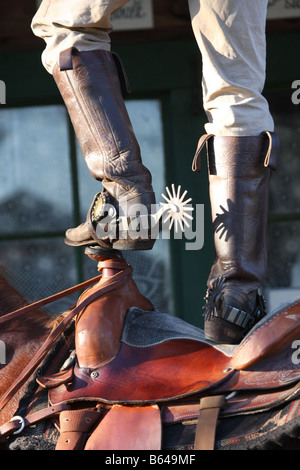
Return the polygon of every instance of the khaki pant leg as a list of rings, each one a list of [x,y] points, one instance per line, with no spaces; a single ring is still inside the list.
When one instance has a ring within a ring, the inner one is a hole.
[[[203,102],[208,121],[205,127],[207,133],[218,135],[259,135],[263,130],[273,131],[274,127],[273,120],[270,114],[268,104],[262,94],[265,81],[266,53],[266,47],[265,26],[268,0],[189,0],[193,31],[202,55],[203,65]]]
[[[111,24],[110,20],[112,13],[126,4],[130,0],[43,0],[40,7],[37,12],[32,21],[32,29],[35,35],[43,39],[46,43],[46,47],[43,53],[42,58],[43,64],[50,74],[58,60],[59,54],[61,51],[73,46],[82,51],[95,49],[110,50],[110,41],[109,34],[111,30]]]

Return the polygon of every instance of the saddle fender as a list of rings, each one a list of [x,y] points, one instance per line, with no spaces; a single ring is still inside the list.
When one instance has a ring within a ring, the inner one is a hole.
[[[49,402],[52,406],[67,404],[78,406],[83,403],[92,403],[107,411],[87,441],[85,449],[160,449],[161,424],[189,418],[197,418],[202,424],[201,406],[204,411],[204,416],[213,414],[214,428],[220,411],[223,417],[232,416],[269,410],[300,395],[300,366],[292,362],[291,341],[300,336],[300,301],[279,312],[264,318],[247,336],[241,344],[233,349],[205,341],[203,331],[177,318],[155,311],[152,305],[139,291],[130,275],[126,283],[100,297],[78,314],[75,332],[75,360],[66,369],[48,377],[39,377],[38,382],[49,390]],[[124,259],[105,262],[104,269],[122,269],[126,264]],[[83,293],[82,299],[99,288],[99,284]],[[203,402],[207,397],[209,404]],[[218,400],[217,405],[210,403]]]
[[[119,350],[121,337],[126,314],[131,307],[135,306],[142,309],[153,310],[153,306],[151,302],[141,294],[131,276],[126,283],[98,299],[86,307],[83,311],[78,314],[75,333],[75,345],[78,363],[81,368],[95,368],[105,364],[112,360],[117,354]],[[128,266],[124,258],[117,260],[107,260],[98,264],[98,268],[103,270],[103,275],[100,281],[94,286],[83,293],[80,299],[81,302],[88,296],[97,291],[103,282],[105,282],[111,273],[111,270],[118,271]]]

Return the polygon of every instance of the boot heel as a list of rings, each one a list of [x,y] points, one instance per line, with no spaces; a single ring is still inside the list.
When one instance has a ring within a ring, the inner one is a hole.
[[[152,249],[156,240],[155,239],[139,240],[132,240],[128,239],[130,240],[119,240],[113,243],[113,249],[123,251],[127,251],[144,250],[144,251]]]

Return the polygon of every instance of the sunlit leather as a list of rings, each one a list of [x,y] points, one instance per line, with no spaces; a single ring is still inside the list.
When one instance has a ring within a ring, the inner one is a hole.
[[[134,306],[147,310],[153,310],[151,302],[142,295],[131,277],[124,285],[101,297],[90,305],[78,315],[76,326],[75,342],[78,361],[80,367],[85,367],[94,368],[104,364],[110,361],[115,357],[119,350],[124,321],[128,309]],[[113,271],[105,261],[100,265],[103,270],[103,276],[100,282],[87,291],[82,295],[81,300],[95,291],[118,269]],[[127,266],[127,262],[123,259],[117,262],[122,266]]]
[[[90,173],[96,179],[102,181],[103,185],[110,195],[117,199],[119,203],[124,199],[128,202],[144,204],[148,207],[155,202],[150,173],[142,163],[139,146],[134,133],[126,108],[122,94],[119,76],[113,54],[102,50],[97,50],[78,52],[74,47],[60,54],[67,56],[68,66],[56,66],[53,73],[54,78],[68,110],[77,138]]]

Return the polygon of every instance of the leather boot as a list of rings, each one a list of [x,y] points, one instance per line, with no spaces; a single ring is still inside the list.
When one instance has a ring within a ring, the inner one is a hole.
[[[206,142],[208,161],[210,196],[214,236],[215,258],[208,280],[208,288],[206,298],[204,331],[207,339],[220,343],[238,344],[250,330],[265,314],[264,302],[258,291],[264,279],[267,267],[267,222],[270,168],[275,169],[279,145],[277,134],[267,132],[259,136],[247,137],[218,137],[207,135],[201,138],[194,162],[194,171],[199,171],[199,157],[202,147]]]
[[[88,168],[94,178],[102,182],[103,190],[96,195],[88,213],[86,222],[75,228],[67,230],[65,242],[72,246],[91,245],[99,245],[105,250],[117,249],[128,250],[151,249],[154,243],[147,230],[143,232],[143,236],[129,237],[128,226],[137,218],[137,211],[142,204],[145,217],[151,213],[151,205],[155,203],[151,174],[142,163],[140,151],[125,105],[123,97],[129,87],[118,56],[107,51],[97,50],[80,52],[74,47],[60,53],[60,63],[55,67],[53,75],[68,111],[80,146]],[[120,227],[120,217],[126,220]]]

